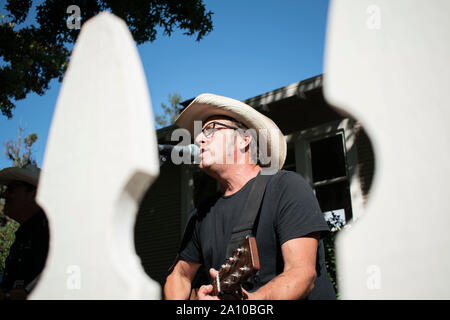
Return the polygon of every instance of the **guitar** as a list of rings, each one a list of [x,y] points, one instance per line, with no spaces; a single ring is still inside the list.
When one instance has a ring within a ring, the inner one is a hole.
[[[217,275],[212,283],[213,286],[212,295],[217,296],[223,300],[244,300],[248,297],[243,293],[241,285],[257,272],[260,268],[259,258],[256,240],[254,237],[248,236],[242,243],[225,262],[221,267]],[[190,300],[198,300],[198,288],[191,290]]]
[[[256,238],[248,236],[243,242],[226,261],[221,267],[217,275],[212,284],[213,288],[212,295],[218,296],[221,299],[237,299],[241,300],[246,298],[242,291],[241,285],[257,272],[260,268],[260,267]]]

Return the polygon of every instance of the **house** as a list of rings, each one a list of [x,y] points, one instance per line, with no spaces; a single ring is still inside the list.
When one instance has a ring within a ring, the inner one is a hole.
[[[347,114],[343,114],[326,103],[322,92],[323,74],[260,95],[243,101],[274,120],[285,136],[288,144],[287,158],[283,169],[297,171],[309,182],[326,217],[330,217],[332,212],[344,222],[354,221],[363,214],[364,205],[367,200],[374,171],[374,156],[370,141],[361,124]],[[188,216],[196,204],[206,196],[217,191],[217,183],[198,169],[198,165],[175,165],[168,163],[161,167],[160,176],[147,192],[141,204],[135,225],[135,244],[137,253],[141,258],[144,268],[149,275],[163,286],[167,270],[175,258]],[[178,144],[170,139],[175,125],[158,130],[158,143],[163,144]],[[184,102],[186,107],[191,100]]]

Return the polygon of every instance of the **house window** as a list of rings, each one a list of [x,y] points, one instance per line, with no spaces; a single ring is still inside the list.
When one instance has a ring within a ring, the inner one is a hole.
[[[344,135],[343,131],[339,131],[332,135],[309,141],[311,159],[312,179],[312,185],[321,208],[327,220],[333,220],[342,226],[352,218],[352,212],[349,181],[347,171],[345,144]]]

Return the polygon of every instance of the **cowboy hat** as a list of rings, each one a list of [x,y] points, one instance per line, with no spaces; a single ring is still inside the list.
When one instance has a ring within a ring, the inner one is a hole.
[[[230,98],[208,93],[204,93],[195,98],[183,111],[176,119],[175,124],[182,128],[187,129],[191,135],[195,137],[194,126],[194,121],[201,121],[202,123],[211,116],[220,115],[231,117],[245,125],[249,129],[254,129],[258,135],[258,140],[260,153],[259,155],[262,166],[266,166],[270,163],[278,164],[278,168],[281,169],[285,161],[286,157],[287,144],[283,134],[276,124],[269,118],[257,111],[252,107],[240,101]],[[261,154],[261,148],[262,144],[266,144],[262,150],[267,150],[267,155]]]
[[[37,187],[40,173],[40,169],[34,165],[28,165],[21,168],[19,167],[11,167],[5,168],[0,171],[0,185],[4,185],[8,184],[13,181],[19,181],[27,183]]]

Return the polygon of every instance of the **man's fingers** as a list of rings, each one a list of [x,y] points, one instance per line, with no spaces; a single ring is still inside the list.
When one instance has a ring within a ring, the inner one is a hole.
[[[200,287],[198,291],[198,296],[199,300],[218,300],[218,298],[217,296],[213,296],[211,295],[213,291],[213,286],[211,285],[204,285]],[[208,271],[210,272],[210,275],[214,281],[218,273],[219,272],[212,268]]]
[[[212,296],[210,295],[213,289],[213,286],[211,285],[203,285],[205,286],[201,286],[198,291],[198,296],[199,300],[215,300],[219,299],[215,296]]]
[[[198,293],[200,295],[208,295],[212,292],[213,286],[211,285],[204,285],[200,287]]]
[[[215,279],[218,273],[218,271],[213,268],[212,268],[209,270],[211,278],[214,279]]]
[[[10,299],[13,300],[26,300],[28,293],[23,289],[12,289],[9,293],[10,295]]]

